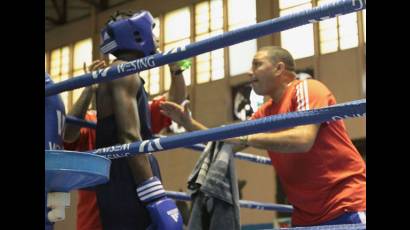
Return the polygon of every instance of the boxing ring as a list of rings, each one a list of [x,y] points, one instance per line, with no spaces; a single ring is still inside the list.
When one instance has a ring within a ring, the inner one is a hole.
[[[366,98],[323,108],[270,116],[259,119],[232,124],[214,128],[175,135],[167,137],[157,137],[153,139],[101,148],[82,153],[62,150],[45,150],[46,191],[55,192],[66,192],[107,182],[109,178],[110,160],[182,147],[202,151],[204,147],[201,143],[287,128],[302,125],[315,124],[343,119],[362,117],[366,115]],[[114,80],[131,74],[185,59],[207,52],[292,28],[365,9],[365,0],[342,0],[332,3],[258,23],[250,26],[227,32],[204,40],[132,61],[79,76],[60,82],[45,87],[45,96],[49,96],[97,83]],[[241,200],[239,205],[243,208],[248,208],[271,211],[286,212],[292,212],[292,207],[288,205],[263,203],[252,201]],[[288,229],[366,229],[365,224],[318,226],[290,228]],[[239,159],[261,164],[271,164],[270,159],[245,153],[238,152],[234,156]],[[91,128],[95,127],[95,123],[89,122],[72,117],[67,117],[65,122]],[[184,193],[168,191],[167,195],[174,199],[190,201],[190,196]]]

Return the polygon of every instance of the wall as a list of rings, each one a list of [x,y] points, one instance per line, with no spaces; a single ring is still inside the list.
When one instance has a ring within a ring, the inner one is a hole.
[[[360,62],[360,58],[358,54],[359,50],[358,48],[337,52],[320,56],[320,79],[334,94],[339,104],[340,103],[365,98],[362,91],[362,68],[359,64]],[[356,139],[366,137],[366,118],[357,118],[353,119],[349,119],[345,120],[346,126],[352,139]]]

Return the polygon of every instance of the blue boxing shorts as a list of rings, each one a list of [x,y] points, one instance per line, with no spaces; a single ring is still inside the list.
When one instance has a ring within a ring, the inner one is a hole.
[[[323,223],[318,226],[326,225],[330,225],[349,224],[366,224],[366,212],[364,211],[360,211],[362,212],[347,212],[340,216],[334,219],[324,223]]]

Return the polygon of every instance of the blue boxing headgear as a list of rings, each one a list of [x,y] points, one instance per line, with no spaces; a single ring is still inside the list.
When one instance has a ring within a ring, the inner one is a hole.
[[[152,15],[147,11],[141,11],[134,14],[128,18],[122,18],[117,20],[113,20],[109,22],[107,26],[103,29],[101,33],[102,39],[102,43],[100,46],[101,53],[108,54],[110,53],[114,55],[116,51],[137,51],[141,52],[146,56],[150,55],[155,53],[155,49],[154,38],[152,30],[155,25]]]

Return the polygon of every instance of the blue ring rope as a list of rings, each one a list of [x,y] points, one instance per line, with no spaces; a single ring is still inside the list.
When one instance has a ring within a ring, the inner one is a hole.
[[[245,208],[262,210],[271,211],[275,211],[288,213],[292,213],[294,208],[290,205],[279,204],[267,203],[258,202],[245,200],[240,200],[239,203],[240,207]],[[191,197],[187,194],[182,192],[166,191],[167,196],[173,199],[187,201],[191,201]]]
[[[343,0],[331,3],[276,18],[245,27],[230,31],[184,46],[177,47],[163,53],[152,55],[139,59],[100,70],[78,76],[61,82],[45,86],[45,95],[48,96],[101,82],[109,81],[142,71],[185,59],[218,49],[253,39],[273,33],[282,31],[307,24],[319,21],[365,9],[366,7],[364,0]]]
[[[242,152],[236,152],[235,154],[234,152],[234,157],[239,159],[248,161],[262,164],[271,165],[271,160],[267,157],[260,156]],[[189,146],[185,146],[185,148],[186,148],[202,152],[205,148],[205,145],[201,144],[194,144],[196,145]]]
[[[234,157],[239,159],[248,161],[262,164],[271,165],[271,160],[267,157],[259,156],[247,153],[239,152],[234,153]],[[66,116],[66,122],[75,125],[88,128],[96,128],[96,123],[77,118],[77,117],[70,116]],[[201,144],[196,144],[194,145],[184,147],[186,148],[202,152],[205,148],[205,145]],[[161,136],[164,137],[166,136]]]
[[[104,156],[110,159],[115,159],[145,153],[166,150],[180,147],[191,146],[195,144],[211,141],[221,140],[234,137],[264,132],[293,127],[301,125],[322,123],[328,121],[334,121],[348,118],[361,117],[366,115],[366,99],[362,99],[354,101],[335,105],[323,108],[304,111],[293,112],[284,114],[274,115],[258,119],[228,125],[220,127],[186,133],[162,138],[158,138],[142,141],[112,146],[89,151],[89,152]]]

